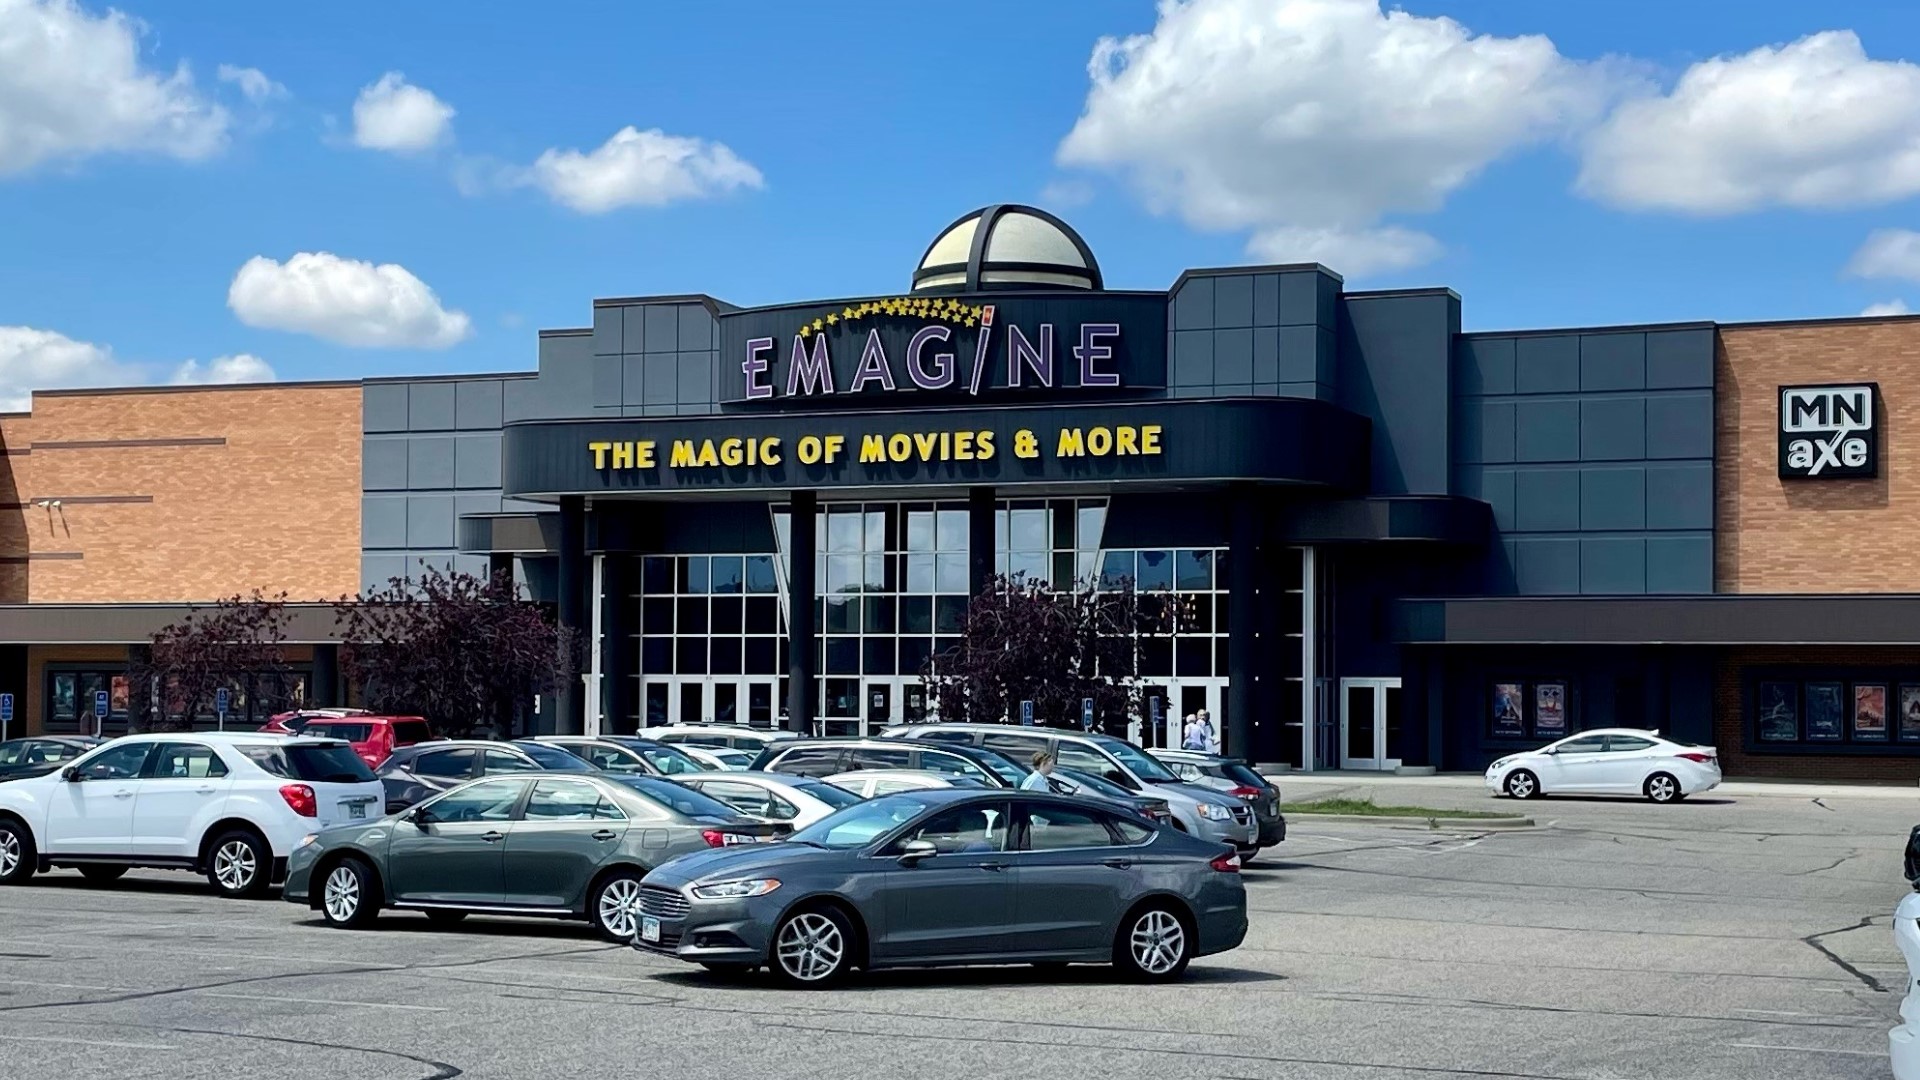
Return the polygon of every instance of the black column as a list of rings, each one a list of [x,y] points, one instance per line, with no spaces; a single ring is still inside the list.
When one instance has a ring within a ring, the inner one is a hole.
[[[1262,669],[1258,637],[1259,609],[1258,582],[1260,578],[1260,504],[1252,490],[1242,489],[1229,492],[1228,617],[1229,683],[1226,704],[1227,715],[1223,751],[1229,755],[1252,755],[1253,716],[1257,699],[1255,678]]]
[[[488,560],[488,574],[490,578],[504,574],[510,579],[512,578],[514,557],[511,553],[489,553]]]
[[[584,693],[579,676],[581,657],[589,646],[590,621],[585,617],[589,569],[585,546],[585,504],[582,496],[563,496],[560,500],[560,526],[557,591],[558,624],[577,644],[554,695],[556,707],[551,723],[554,734],[581,734],[584,729]]]
[[[983,592],[995,569],[995,489],[988,485],[969,488],[969,596],[976,596]]]
[[[789,616],[787,722],[788,730],[810,731],[817,701],[814,614],[816,587],[816,529],[817,493],[810,491],[792,492],[788,550]]]
[[[312,672],[309,684],[308,695],[313,705],[320,707],[340,705],[339,669],[338,658],[339,646],[335,643],[322,643],[312,646]]]
[[[602,640],[600,644],[602,733],[634,734],[635,727],[628,715],[634,712],[635,676],[638,661],[636,644],[632,639],[638,603],[631,595],[638,592],[637,583],[638,558],[612,553],[603,556]]]

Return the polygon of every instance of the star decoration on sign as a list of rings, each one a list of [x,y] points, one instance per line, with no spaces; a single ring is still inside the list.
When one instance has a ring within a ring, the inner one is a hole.
[[[884,298],[843,305],[841,310],[802,322],[797,333],[803,338],[843,323],[849,324],[881,316],[915,318],[945,323],[959,327],[971,328],[983,324],[983,308],[950,296],[908,296]]]

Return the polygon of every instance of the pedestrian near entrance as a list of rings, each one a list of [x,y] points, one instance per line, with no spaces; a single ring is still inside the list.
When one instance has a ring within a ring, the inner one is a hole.
[[[1205,708],[1198,711],[1197,717],[1205,743],[1203,749],[1208,753],[1217,755],[1220,751],[1220,737],[1211,720],[1210,714]]]
[[[1209,731],[1204,725],[1204,712],[1188,714],[1184,725],[1182,746],[1185,750],[1204,752],[1208,751],[1208,741]]]
[[[1051,791],[1050,776],[1054,769],[1055,759],[1053,754],[1044,750],[1035,753],[1032,758],[1033,772],[1020,783],[1020,790]]]

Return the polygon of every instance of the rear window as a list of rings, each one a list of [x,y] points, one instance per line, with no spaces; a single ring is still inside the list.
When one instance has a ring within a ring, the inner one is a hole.
[[[841,809],[863,801],[860,797],[846,790],[821,781],[810,781],[794,785],[797,789],[808,794],[835,809]]]
[[[393,742],[395,746],[406,746],[428,741],[432,738],[430,728],[424,720],[405,720],[392,722]]]
[[[549,745],[534,743],[515,743],[516,747],[543,768],[553,770],[587,771],[593,769],[591,763],[573,754]]]
[[[363,743],[369,741],[374,725],[363,723],[328,721],[315,721],[307,726],[305,733],[319,737],[344,739],[350,742]]]
[[[674,782],[657,778],[626,775],[617,775],[613,779],[632,788],[650,800],[668,807],[685,816],[710,817],[729,820],[740,817],[737,810],[711,797]]]
[[[1243,785],[1263,789],[1268,786],[1267,781],[1252,769],[1245,765],[1237,762],[1224,764],[1221,771],[1225,777]]]
[[[275,776],[315,783],[353,783],[374,781],[374,774],[347,744],[332,745],[244,746],[239,748],[242,754]]]

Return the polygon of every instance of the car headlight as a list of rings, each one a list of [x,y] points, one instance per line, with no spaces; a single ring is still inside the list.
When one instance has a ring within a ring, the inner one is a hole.
[[[1201,817],[1213,820],[1230,820],[1232,815],[1231,811],[1223,805],[1207,803],[1200,803],[1198,807],[1198,812]]]
[[[696,886],[691,890],[695,897],[703,899],[729,899],[759,897],[775,891],[781,884],[780,880],[769,878],[724,881]]]
[[[1490,773],[1496,772],[1504,768],[1508,763],[1508,758],[1503,758],[1495,761],[1489,766],[1487,771]]]
[[[316,833],[309,833],[302,837],[296,846],[298,848],[302,848],[314,843],[320,838],[320,834]]]

